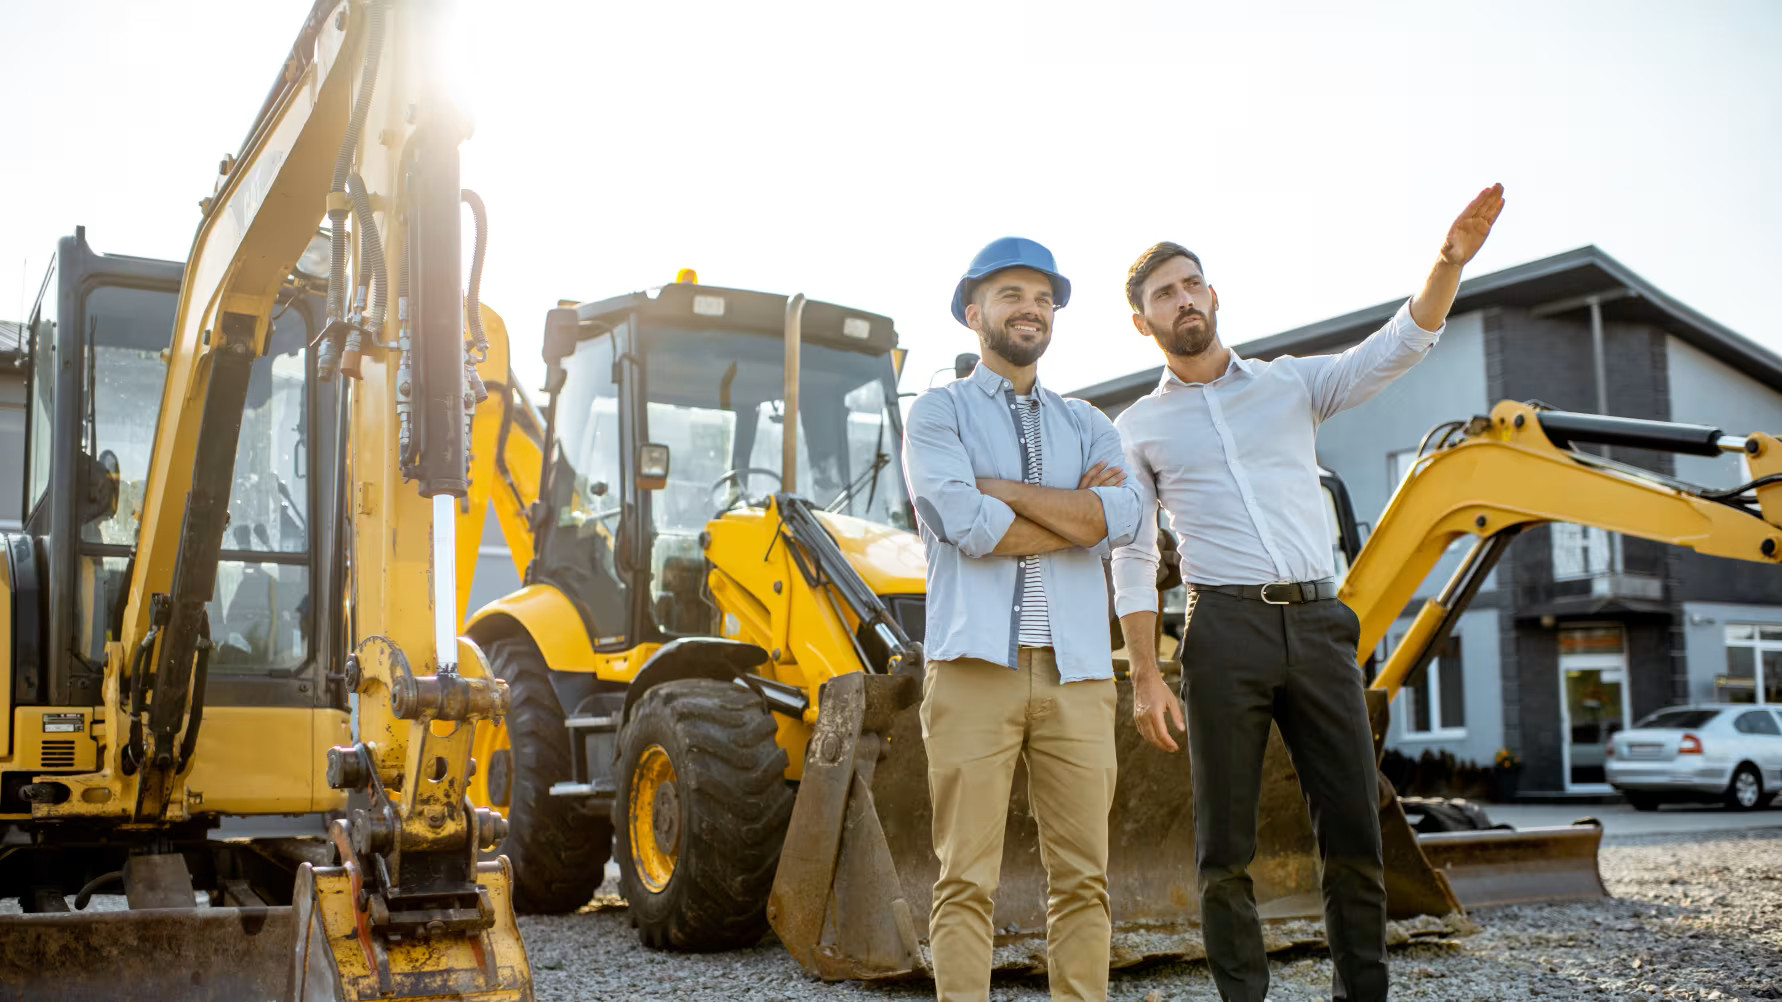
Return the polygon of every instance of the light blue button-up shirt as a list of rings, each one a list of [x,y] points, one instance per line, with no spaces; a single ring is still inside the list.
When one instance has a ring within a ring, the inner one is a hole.
[[[1233,355],[1226,371],[1210,383],[1184,384],[1166,366],[1157,388],[1124,411],[1116,422],[1126,445],[1128,481],[1139,490],[1145,513],[1134,541],[1116,551],[1111,561],[1118,614],[1157,610],[1157,505],[1161,504],[1178,539],[1184,580],[1201,584],[1244,585],[1324,579],[1334,574],[1333,540],[1315,453],[1315,434],[1322,420],[1372,397],[1422,358],[1442,333],[1421,330],[1411,318],[1408,302],[1369,338],[1339,354],[1255,360]]]
[[[927,554],[926,655],[934,661],[973,657],[1012,668],[1018,666],[1019,557],[992,554],[1017,517],[1008,505],[977,490],[977,478],[1024,480],[1014,389],[1009,381],[981,363],[968,378],[923,392],[907,416],[903,454],[905,473]],[[1038,556],[1055,656],[1062,682],[1112,678],[1107,583],[1102,564],[1113,548],[1132,541],[1139,525],[1140,495],[1130,481],[1119,487],[1095,487],[1106,522],[1106,537],[1094,547],[1063,549]],[[1036,383],[1031,393],[1040,401],[1043,487],[1075,490],[1084,472],[1098,463],[1125,468],[1120,436],[1106,416],[1085,401],[1063,398]]]

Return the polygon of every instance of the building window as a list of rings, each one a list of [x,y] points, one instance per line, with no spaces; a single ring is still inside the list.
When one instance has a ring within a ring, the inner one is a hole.
[[[1388,496],[1394,495],[1411,471],[1419,454],[1417,448],[1413,448],[1387,453],[1388,474]]]
[[[1603,529],[1567,523],[1551,523],[1550,530],[1553,576],[1555,581],[1574,580],[1597,576],[1609,572],[1611,546],[1608,533]]]
[[[1459,738],[1465,736],[1465,689],[1460,637],[1451,636],[1442,642],[1434,657],[1421,669],[1412,673],[1404,683],[1400,703],[1404,707],[1402,732],[1405,737],[1426,738]]]
[[[1782,703],[1782,626],[1767,626],[1751,624],[1736,624],[1725,627],[1727,664],[1726,673],[1716,678],[1716,696],[1720,701],[1743,703]]]

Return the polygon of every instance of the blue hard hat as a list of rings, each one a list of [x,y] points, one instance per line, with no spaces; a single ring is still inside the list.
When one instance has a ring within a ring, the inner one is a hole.
[[[1052,283],[1056,308],[1065,307],[1070,295],[1070,283],[1056,269],[1052,253],[1039,242],[1019,237],[1004,237],[991,242],[978,252],[956,287],[952,302],[952,314],[959,323],[966,325],[965,308],[971,285],[998,271],[1018,267],[1031,269],[1046,275]]]

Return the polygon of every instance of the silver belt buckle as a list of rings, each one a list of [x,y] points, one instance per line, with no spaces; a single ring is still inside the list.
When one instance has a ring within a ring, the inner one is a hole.
[[[1277,587],[1285,587],[1293,585],[1293,582],[1273,582],[1265,584],[1261,587],[1261,595],[1262,599],[1266,604],[1275,605],[1283,605],[1292,604],[1290,600],[1286,600],[1276,601],[1269,598],[1269,589]]]

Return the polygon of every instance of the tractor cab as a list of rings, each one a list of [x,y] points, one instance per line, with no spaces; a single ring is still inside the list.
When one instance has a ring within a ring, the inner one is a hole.
[[[758,507],[784,486],[786,296],[676,282],[654,294],[634,293],[554,312],[544,345],[551,401],[546,438],[551,444],[533,524],[538,553],[526,581],[554,584],[578,607],[596,650],[609,651],[686,636],[717,635],[721,625],[706,584],[705,535],[711,520],[738,508]],[[910,531],[915,524],[901,471],[901,427],[893,359],[897,338],[889,317],[812,301],[802,308],[797,398],[795,490],[825,513]]]

